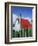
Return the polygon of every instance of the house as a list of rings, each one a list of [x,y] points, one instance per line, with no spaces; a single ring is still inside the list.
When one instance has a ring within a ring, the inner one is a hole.
[[[30,36],[28,33],[29,30],[32,30],[32,24],[30,24],[30,22],[26,19],[21,19],[17,18],[16,21],[15,27],[15,31],[19,31],[17,32],[21,31],[22,32],[20,36],[26,37],[24,36],[28,37],[28,34]],[[19,34],[18,35],[19,37]]]
[[[18,23],[20,23],[20,25],[22,29],[32,29],[32,24],[30,24],[30,22],[27,19],[21,19],[21,20],[19,20],[19,18],[17,19]],[[19,22],[20,21],[20,22]]]
[[[29,20],[21,18],[22,17],[18,17],[18,19],[17,17],[14,25],[13,30],[15,30],[15,32],[17,32],[21,31],[21,33],[15,33],[15,36],[20,37],[28,37],[28,31],[31,30],[32,30],[32,25],[29,21]],[[29,37],[31,35],[30,33]]]

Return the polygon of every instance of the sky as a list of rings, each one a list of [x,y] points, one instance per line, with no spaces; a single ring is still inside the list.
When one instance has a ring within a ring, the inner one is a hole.
[[[16,14],[18,17],[21,13],[21,17],[28,18],[28,16],[31,20],[32,18],[32,8],[31,7],[27,8],[29,7],[19,7],[15,6],[13,7],[12,5],[11,10],[11,14]]]

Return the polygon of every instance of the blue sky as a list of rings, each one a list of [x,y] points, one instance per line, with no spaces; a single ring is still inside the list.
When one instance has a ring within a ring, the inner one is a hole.
[[[28,17],[31,19],[32,19],[32,8],[30,6],[29,8],[25,7],[17,7],[13,6],[15,7],[11,7],[11,13],[14,14],[18,15],[18,17],[21,13],[21,16],[25,18]]]

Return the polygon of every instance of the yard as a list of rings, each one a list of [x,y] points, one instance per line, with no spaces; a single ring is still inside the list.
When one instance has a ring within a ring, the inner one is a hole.
[[[19,37],[32,37],[32,30],[22,30],[18,31],[12,30],[11,36],[14,38]]]

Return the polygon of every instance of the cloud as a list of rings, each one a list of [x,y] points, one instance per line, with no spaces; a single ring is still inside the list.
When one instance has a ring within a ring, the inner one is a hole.
[[[20,17],[20,16],[17,15],[13,13],[12,17],[13,21],[14,24],[16,20],[16,19]],[[29,17],[21,17],[22,19],[26,19],[31,22],[31,18]]]
[[[16,19],[20,17],[20,16],[17,15],[13,13],[12,17],[13,21],[11,22],[15,23]],[[21,17],[22,19],[26,19],[30,22],[31,22],[31,18],[29,17]]]
[[[31,18],[29,17],[24,17],[26,18],[23,17],[21,18],[26,19],[31,22]]]
[[[32,20],[28,17],[27,17],[23,19],[28,19],[26,20],[30,21]]]
[[[12,18],[13,21],[11,22],[15,23],[15,22],[18,17],[16,14],[14,14],[13,13]]]
[[[13,22],[13,25],[15,23],[15,27],[13,27],[13,28],[15,31],[19,31],[20,30],[20,23],[19,24],[16,24],[17,23],[16,20],[18,18],[20,18],[15,14],[12,15],[12,22]],[[16,22],[16,23],[15,23]]]

